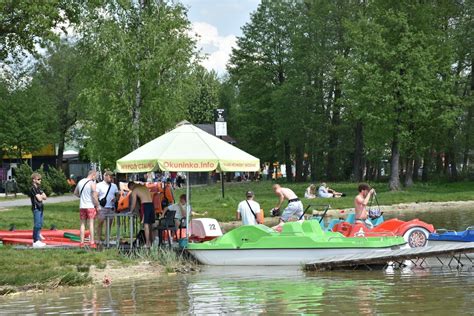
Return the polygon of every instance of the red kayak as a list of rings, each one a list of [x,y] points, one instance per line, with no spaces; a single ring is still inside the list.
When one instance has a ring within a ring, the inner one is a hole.
[[[9,238],[14,238],[25,239],[32,238],[32,234],[33,234],[32,230],[17,230],[13,231],[0,231],[0,239]],[[74,229],[66,229],[64,230],[41,230],[41,235],[46,238],[49,237],[64,237],[64,234],[67,233],[73,234],[79,236],[80,234],[80,230]],[[85,231],[85,237],[89,237],[89,231]]]
[[[73,246],[78,247],[80,246],[80,242],[71,241],[70,239],[66,238],[55,238],[49,237],[42,241],[47,245],[52,246]],[[33,242],[33,240],[32,239],[24,238],[11,238],[5,237],[7,238],[2,238],[3,244],[8,245],[25,245],[32,246]]]

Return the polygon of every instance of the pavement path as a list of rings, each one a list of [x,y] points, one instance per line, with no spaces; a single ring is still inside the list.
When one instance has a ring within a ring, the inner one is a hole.
[[[31,206],[31,202],[29,198],[25,197],[24,198],[10,199],[12,200],[6,199],[0,199],[0,211],[3,211],[13,207],[22,206]],[[56,196],[48,198],[44,203],[45,205],[55,203],[74,201],[78,201],[78,198],[72,195],[65,195],[61,196]]]

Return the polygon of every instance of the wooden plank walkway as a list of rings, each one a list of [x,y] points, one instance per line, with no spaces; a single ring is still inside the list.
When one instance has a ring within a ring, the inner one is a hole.
[[[359,266],[366,266],[368,267],[378,265],[386,266],[388,262],[402,262],[405,260],[415,260],[433,257],[441,261],[438,257],[450,257],[462,265],[459,258],[462,254],[474,253],[474,242],[469,243],[459,243],[443,245],[438,245],[415,248],[411,248],[395,250],[384,253],[339,256],[316,260],[305,265],[305,270],[328,270],[344,268],[355,268]],[[471,260],[468,256],[470,262]]]

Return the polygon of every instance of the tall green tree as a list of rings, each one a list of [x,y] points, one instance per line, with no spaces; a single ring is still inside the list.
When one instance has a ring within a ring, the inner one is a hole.
[[[295,8],[300,5],[293,2],[280,2],[262,1],[257,10],[251,17],[251,21],[242,28],[243,34],[237,41],[237,48],[233,49],[229,67],[229,72],[239,91],[237,104],[240,130],[239,137],[244,140],[240,144],[248,151],[258,156],[265,161],[275,162],[279,156],[286,164],[287,179],[292,181],[292,142],[297,136],[299,130],[291,119],[296,118],[291,114],[296,103],[287,104],[288,98],[283,98],[281,90],[288,77],[293,60],[291,43],[292,35],[297,31],[298,16],[301,11]],[[254,146],[256,140],[261,146]],[[265,146],[260,142],[265,139]]]
[[[54,126],[57,145],[58,143],[57,167],[62,169],[63,153],[67,142],[72,140],[71,136],[72,128],[80,118],[81,110],[81,105],[79,99],[82,90],[86,85],[87,78],[83,77],[82,67],[87,63],[80,55],[76,46],[66,42],[55,45],[51,45],[47,55],[42,58],[38,64],[34,77],[43,90],[42,94],[49,104],[52,111],[50,115],[49,123]]]
[[[213,114],[214,110],[218,108],[219,100],[219,94],[220,84],[217,78],[217,74],[213,71],[208,72],[204,67],[197,65],[190,78],[191,82],[188,89],[189,97],[188,95],[187,117],[190,122],[196,124],[201,124],[212,123],[214,120]]]
[[[437,7],[428,4],[402,1],[396,3],[380,1],[370,2],[360,19],[352,26],[351,33],[353,49],[350,56],[354,66],[349,83],[353,85],[351,99],[358,105],[361,112],[374,119],[371,128],[377,128],[377,133],[385,133],[385,138],[390,144],[391,158],[389,187],[393,190],[400,190],[400,150],[406,148],[405,153],[412,162],[415,149],[420,142],[416,135],[421,134],[417,131],[436,111],[437,106],[444,106],[451,96],[451,92],[443,93],[450,86],[449,69],[449,51],[441,49],[444,39],[441,25],[445,25],[445,17],[438,15]],[[368,99],[373,104],[366,104]]]
[[[83,34],[82,44],[88,52],[85,57],[90,61],[88,68],[91,84],[84,92],[89,120],[83,123],[88,129],[90,134],[89,151],[93,159],[98,159],[113,167],[116,159],[133,149],[163,133],[176,122],[186,117],[187,104],[186,91],[190,84],[189,79],[196,59],[195,44],[188,34],[190,24],[186,16],[186,10],[182,5],[160,1],[109,1],[84,22],[82,30]]]

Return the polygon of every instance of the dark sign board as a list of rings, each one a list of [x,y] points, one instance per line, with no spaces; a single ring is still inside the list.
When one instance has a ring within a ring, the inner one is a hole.
[[[214,112],[214,118],[216,122],[225,122],[226,120],[226,116],[225,109],[215,109]]]

